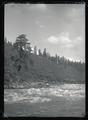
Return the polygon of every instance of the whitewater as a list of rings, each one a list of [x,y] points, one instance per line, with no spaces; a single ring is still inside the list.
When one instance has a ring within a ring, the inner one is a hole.
[[[22,89],[5,89],[4,92],[4,102],[8,104],[9,103],[24,102],[36,103],[47,102],[51,101],[53,97],[63,97],[68,100],[75,100],[79,99],[83,97],[85,97],[85,85],[83,84],[64,84],[60,85],[53,85],[49,87],[45,88],[44,87],[40,88],[36,88]]]

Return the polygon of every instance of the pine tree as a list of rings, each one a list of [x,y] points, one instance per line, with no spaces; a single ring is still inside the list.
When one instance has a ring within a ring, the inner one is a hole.
[[[43,55],[45,57],[47,57],[46,48],[44,48]]]
[[[37,48],[38,47],[34,46],[34,54],[37,55]]]
[[[58,65],[58,58],[57,53],[55,56],[55,60]]]
[[[38,51],[39,56],[42,56],[42,53],[40,49]]]
[[[18,57],[13,60],[15,60],[14,63],[15,61],[14,65],[18,68],[17,69],[19,72],[20,70],[21,69],[23,64],[26,64],[26,60],[25,62],[26,58],[27,56],[28,58],[28,56],[27,52],[28,54],[27,50],[28,50],[30,54],[31,50],[30,46],[28,48],[27,46],[28,42],[27,44],[28,40],[29,39],[27,39],[25,34],[23,34],[19,35],[16,39],[16,41],[13,45],[16,50],[17,50],[18,54],[19,57]],[[30,43],[28,44],[30,45]],[[14,57],[15,57],[15,56],[14,55]]]

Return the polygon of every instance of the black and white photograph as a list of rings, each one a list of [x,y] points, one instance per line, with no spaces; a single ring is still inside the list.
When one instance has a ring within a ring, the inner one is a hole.
[[[4,7],[4,117],[85,117],[85,85],[86,87],[85,78],[85,3],[58,4],[54,4],[36,3],[37,4],[29,3],[6,3]]]

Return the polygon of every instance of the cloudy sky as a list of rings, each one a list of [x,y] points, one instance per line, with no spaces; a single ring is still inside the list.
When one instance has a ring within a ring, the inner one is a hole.
[[[6,4],[5,7],[5,18],[4,23],[5,29],[5,36],[9,41],[14,42],[19,34],[26,34],[28,39],[30,40],[32,48],[35,45],[43,51],[44,48],[46,48],[48,52],[52,55],[55,55],[56,53],[60,56],[64,56],[67,58],[74,60],[78,60],[85,61],[85,4]]]

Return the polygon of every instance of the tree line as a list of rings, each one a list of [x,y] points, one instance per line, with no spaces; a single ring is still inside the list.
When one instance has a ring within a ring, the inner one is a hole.
[[[55,56],[51,56],[49,52],[48,53],[45,47],[42,53],[41,50],[42,49],[37,49],[37,46],[34,46],[34,50],[32,50],[31,45],[31,44],[28,39],[27,39],[25,34],[23,34],[19,35],[16,39],[16,41],[12,44],[11,42],[7,41],[6,37],[4,40],[5,44],[5,48],[7,46],[9,46],[9,49],[11,46],[14,52],[12,56],[11,54],[11,60],[14,61],[14,65],[16,66],[18,71],[20,71],[20,70],[22,66],[22,64],[26,63],[27,57],[30,61],[31,65],[33,65],[33,61],[31,59],[31,54],[37,55],[45,58],[48,59],[53,62],[59,65],[59,64],[63,64],[65,68],[67,65],[70,65],[74,67],[75,67],[80,70],[81,69],[85,70],[84,69],[84,67],[83,67],[85,63],[80,62],[82,61],[78,62],[74,61],[76,62],[74,62],[67,59],[63,56],[61,57],[56,54]]]
[[[32,80],[33,81],[44,80],[44,81],[48,80],[47,81],[52,83],[54,81],[60,82],[61,81],[66,81],[71,82],[72,80],[75,84],[75,82],[83,83],[85,78],[85,63],[80,62],[76,62],[70,61],[63,56],[64,57],[61,57],[56,54],[55,56],[51,56],[49,52],[48,53],[46,47],[41,53],[41,49],[37,49],[37,46],[34,46],[34,50],[31,46],[31,44],[28,39],[27,39],[25,34],[22,34],[17,37],[15,42],[13,43],[9,42],[5,37],[4,42],[4,80],[5,84],[8,88],[9,84],[11,87],[13,83],[20,81],[19,84],[23,79],[24,83],[23,81],[24,84],[26,80],[28,82]],[[17,82],[16,85],[18,84]]]

